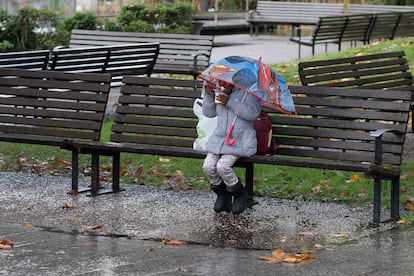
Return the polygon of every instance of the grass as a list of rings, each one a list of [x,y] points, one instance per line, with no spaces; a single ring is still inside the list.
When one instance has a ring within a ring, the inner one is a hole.
[[[265,165],[255,165],[255,191],[256,195],[307,201],[336,202],[355,205],[365,206],[372,203],[373,191],[372,179],[359,173]],[[201,170],[202,160],[197,160],[185,158],[174,158],[146,155],[128,154],[121,154],[121,166],[122,184],[148,185],[166,188],[181,189],[192,189],[208,191],[209,187]],[[1,171],[22,171],[40,174],[63,174],[70,175],[70,152],[53,147],[11,143],[0,143],[0,152],[2,156],[0,167]],[[305,60],[335,58],[388,51],[395,51],[404,50],[412,71],[414,75],[414,38],[406,38],[387,42],[377,43],[357,48],[350,48],[343,51],[310,58]],[[414,198],[414,188],[411,184],[414,180],[414,161],[403,162],[401,181],[401,205]],[[285,78],[289,85],[300,85],[297,69],[298,61],[270,65]],[[109,158],[101,157],[101,168],[104,182],[107,176],[109,180],[111,163]],[[89,172],[89,157],[81,154],[80,159],[81,172],[87,175]],[[389,206],[389,183],[383,186],[383,206]],[[107,120],[104,126],[102,139],[105,141],[109,140],[111,121]],[[240,176],[244,175],[244,169],[236,168]]]

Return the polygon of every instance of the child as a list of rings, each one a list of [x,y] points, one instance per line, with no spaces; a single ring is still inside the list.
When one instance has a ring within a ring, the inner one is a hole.
[[[218,195],[214,205],[214,211],[220,212],[231,208],[232,214],[240,214],[246,209],[247,191],[243,186],[234,171],[233,166],[240,157],[246,157],[254,155],[257,149],[256,133],[253,127],[255,119],[260,115],[261,109],[260,100],[226,82],[219,82],[219,85],[223,87],[223,93],[218,93],[216,100],[214,90],[211,86],[207,85],[205,87],[206,94],[203,100],[203,114],[207,117],[211,118],[217,116],[217,126],[212,135],[209,139],[206,146],[207,155],[203,164],[203,171],[207,177],[212,190]],[[235,123],[232,133],[231,140],[236,139],[236,142],[232,145],[226,145],[226,137],[236,115],[238,117]]]

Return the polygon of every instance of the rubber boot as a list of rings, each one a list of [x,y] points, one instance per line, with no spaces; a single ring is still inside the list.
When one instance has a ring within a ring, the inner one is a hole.
[[[231,197],[230,193],[226,190],[226,186],[223,182],[219,185],[212,185],[210,186],[212,191],[213,191],[217,194],[217,198],[214,204],[214,211],[217,212],[226,211],[230,211],[231,209]]]
[[[233,196],[232,211],[233,214],[239,214],[243,212],[246,208],[247,202],[247,191],[243,186],[240,181],[238,183],[233,186],[229,187],[227,187],[228,192]]]

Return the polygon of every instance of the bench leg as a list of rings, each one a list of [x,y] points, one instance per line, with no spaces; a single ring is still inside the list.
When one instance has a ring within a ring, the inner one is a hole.
[[[74,194],[78,193],[78,187],[79,181],[78,183],[79,171],[79,167],[78,158],[79,154],[77,150],[73,148],[72,153],[72,190],[68,193]]]
[[[394,221],[398,221],[400,217],[399,210],[400,189],[400,181],[399,177],[397,178],[393,178],[391,181],[391,220]]]
[[[245,179],[246,183],[246,187],[248,195],[247,196],[247,206],[250,208],[254,205],[258,203],[254,201],[253,196],[253,188],[254,170],[254,164],[250,163],[246,165]]]
[[[119,152],[115,152],[113,156],[113,162],[112,175],[113,173],[112,182],[113,182],[112,187],[113,192],[115,192],[115,193],[120,191],[120,154]]]
[[[374,225],[379,223],[380,221],[380,215],[381,209],[380,211],[381,203],[381,177],[375,176],[374,179],[374,188],[373,213],[373,221]]]
[[[99,154],[95,153],[92,153],[92,160],[91,171],[92,169],[91,176],[91,196],[95,196],[98,194],[99,182]]]

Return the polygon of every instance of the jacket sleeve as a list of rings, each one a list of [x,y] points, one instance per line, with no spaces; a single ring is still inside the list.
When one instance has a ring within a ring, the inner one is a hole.
[[[230,101],[227,103],[227,107],[236,114],[239,118],[250,121],[254,121],[257,117],[259,117],[261,110],[261,104],[260,100],[256,97],[243,91],[238,91],[238,93],[245,93],[245,98],[241,97],[237,97],[234,101]]]
[[[214,101],[215,96],[213,95],[215,94],[208,94],[207,92],[204,96],[203,100],[202,109],[203,115],[204,115],[209,118],[212,118],[217,116],[216,111],[216,105]]]

